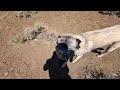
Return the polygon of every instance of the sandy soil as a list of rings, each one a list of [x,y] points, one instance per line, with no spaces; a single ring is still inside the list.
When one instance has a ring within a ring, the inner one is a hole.
[[[90,53],[85,54],[77,63],[73,64],[69,62],[68,63],[68,67],[61,69],[58,66],[56,57],[54,52],[55,48],[55,41],[57,36],[62,34],[69,33],[78,34],[82,32],[91,31],[98,29],[101,29],[110,26],[118,24],[120,24],[120,18],[116,16],[113,16],[103,15],[97,12],[93,11],[73,11],[69,12],[59,11],[51,11],[27,12],[1,11],[0,14],[0,78],[11,79],[42,79],[47,79],[52,78],[50,79],[61,78],[72,78],[77,79],[79,74],[82,73],[84,68],[86,67],[90,68],[101,69],[105,71],[103,72],[115,72],[120,71],[120,49],[118,49],[110,53],[102,58],[98,58],[95,53],[90,52]],[[27,33],[28,36],[29,31],[34,29],[38,26],[40,26],[45,28],[46,32],[47,33],[42,36],[38,35],[32,39],[29,39],[28,42],[17,44],[12,41],[17,35],[21,35],[26,33],[26,30],[28,30]],[[51,37],[53,34],[55,35],[52,41]],[[44,38],[47,37],[49,38]]]

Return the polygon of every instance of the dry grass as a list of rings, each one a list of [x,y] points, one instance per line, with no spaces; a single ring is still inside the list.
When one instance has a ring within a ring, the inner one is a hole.
[[[29,18],[38,13],[38,11],[18,11],[20,12],[15,12],[16,16],[16,17],[21,19],[22,18]]]
[[[39,34],[45,31],[44,29],[46,28],[39,26],[35,27],[37,28],[26,28],[24,32],[22,34],[18,35],[17,35],[12,39],[12,43],[18,44],[22,44],[30,41],[35,39]]]
[[[109,16],[113,15],[117,15],[115,16],[120,17],[120,11],[99,11],[100,14],[107,15],[111,15]]]
[[[53,43],[55,43],[57,39],[57,36],[55,32],[50,33],[48,29],[47,31],[44,27],[41,27],[40,25],[36,25],[33,27],[24,28],[26,29],[23,31],[24,32],[20,34],[13,37],[11,41],[13,45],[14,44],[21,44],[32,41],[32,40],[36,39],[40,42],[43,42],[48,44],[52,42]]]
[[[109,73],[105,73],[102,69],[98,70],[94,70],[86,68],[85,68],[82,74],[79,75],[79,79],[120,79],[120,72],[112,73],[113,74]]]

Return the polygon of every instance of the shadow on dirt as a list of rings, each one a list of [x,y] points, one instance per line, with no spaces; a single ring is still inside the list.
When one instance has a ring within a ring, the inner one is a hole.
[[[45,72],[47,69],[49,71],[49,75],[50,79],[71,79],[70,75],[67,73],[69,73],[69,69],[67,65],[63,68],[60,68],[59,65],[59,60],[55,52],[54,50],[52,58],[48,59],[45,64],[43,68]]]

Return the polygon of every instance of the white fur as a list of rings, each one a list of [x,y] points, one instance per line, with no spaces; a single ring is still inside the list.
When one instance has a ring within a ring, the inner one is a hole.
[[[85,53],[89,52],[94,49],[97,48],[110,44],[111,44],[109,48],[102,54],[97,57],[101,57],[103,56],[107,53],[112,51],[120,47],[120,25],[115,25],[113,26],[102,29],[100,29],[96,30],[83,33],[82,33],[79,35],[68,34],[64,34],[63,36],[67,35],[78,39],[81,40],[80,47],[81,48],[77,50],[76,48],[75,53],[75,54],[77,57],[76,59],[72,61],[74,63],[82,57]],[[74,41],[73,43],[75,43]]]

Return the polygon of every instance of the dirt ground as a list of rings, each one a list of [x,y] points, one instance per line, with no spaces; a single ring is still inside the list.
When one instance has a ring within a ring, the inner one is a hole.
[[[79,61],[74,64],[68,62],[68,66],[62,69],[59,68],[58,65],[56,57],[54,52],[55,50],[55,46],[56,38],[57,36],[62,34],[69,33],[78,34],[82,32],[91,31],[104,28],[118,24],[120,24],[120,18],[114,15],[112,16],[107,15],[103,15],[96,11],[37,11],[29,12],[31,11],[26,12],[11,11],[0,11],[0,79],[53,79],[66,79],[68,78],[77,79],[79,76],[83,71],[85,67],[95,69],[101,69],[105,72],[112,73],[120,71],[120,49],[118,49],[106,55],[102,58],[98,58],[95,53],[90,52],[90,53],[85,54]],[[44,27],[46,32],[43,34],[41,34],[39,27]],[[35,34],[39,32],[39,34]],[[34,32],[31,31],[33,30]],[[39,31],[34,31],[37,30]],[[33,37],[31,36],[34,35]]]

